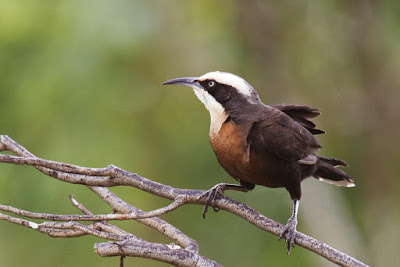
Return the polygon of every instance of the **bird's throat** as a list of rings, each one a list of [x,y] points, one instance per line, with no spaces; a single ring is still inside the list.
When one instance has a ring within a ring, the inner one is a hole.
[[[226,120],[228,118],[228,114],[226,112],[224,107],[212,96],[209,93],[202,89],[198,88],[193,88],[193,90],[195,94],[198,98],[204,105],[209,112],[210,114],[210,130],[209,135],[212,136],[218,133],[222,125]]]

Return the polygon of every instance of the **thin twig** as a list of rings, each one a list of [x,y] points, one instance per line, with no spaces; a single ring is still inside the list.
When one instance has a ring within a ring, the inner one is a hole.
[[[120,259],[120,267],[124,267],[124,260],[125,256],[121,256]]]
[[[11,206],[1,205],[0,203],[0,210],[9,212],[26,217],[30,218],[39,219],[43,219],[55,221],[94,221],[127,220],[134,220],[154,217],[158,216],[163,215],[187,203],[183,198],[179,198],[167,206],[152,211],[139,213],[139,214],[134,213],[124,214],[103,214],[95,215],[86,209],[73,198],[71,198],[71,202],[82,211],[88,215],[68,215],[52,214],[32,212],[20,209]]]
[[[69,197],[71,201],[71,204],[76,207],[80,210],[85,214],[90,216],[94,216],[94,214],[92,213],[76,200],[74,196],[71,194],[70,193]]]

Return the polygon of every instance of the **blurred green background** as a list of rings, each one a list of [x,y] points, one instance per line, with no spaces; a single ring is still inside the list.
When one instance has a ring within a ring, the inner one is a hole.
[[[351,166],[345,170],[355,179],[357,187],[349,189],[337,187],[309,179],[304,182],[298,229],[373,266],[389,266],[400,261],[399,201],[400,185],[400,156],[398,139],[400,134],[400,46],[400,3],[396,1],[177,1],[32,0],[0,0],[0,134],[7,134],[39,157],[87,166],[102,167],[111,163],[159,182],[182,188],[208,189],[216,183],[233,181],[218,165],[208,141],[209,114],[189,89],[181,87],[164,87],[159,84],[168,79],[185,76],[198,76],[210,71],[220,70],[235,73],[249,81],[258,91],[262,100],[267,104],[286,103],[308,104],[322,109],[322,114],[315,122],[328,133],[317,138],[325,148],[318,154],[342,158]],[[202,206],[187,206],[162,217],[199,242],[201,254],[226,266],[334,266],[320,257],[297,246],[287,257],[284,242],[225,212],[209,213],[207,221],[201,218]],[[69,239],[53,239],[34,231],[2,221],[0,225],[0,266],[118,266],[118,258],[101,258],[93,253],[93,244],[104,240],[88,237]],[[0,203],[38,212],[57,213],[78,213],[69,203],[68,194],[72,194],[93,212],[104,213],[110,210],[86,188],[60,182],[40,174],[31,167],[0,164]],[[285,224],[291,212],[291,202],[286,190],[257,187],[251,193],[228,192],[228,196],[244,202],[272,219]],[[112,188],[114,192],[130,203],[144,210],[150,210],[166,205],[169,201],[129,188]],[[133,222],[118,223],[129,231],[151,241],[170,242],[154,231]],[[165,264],[148,260],[127,258],[126,266],[165,266]]]

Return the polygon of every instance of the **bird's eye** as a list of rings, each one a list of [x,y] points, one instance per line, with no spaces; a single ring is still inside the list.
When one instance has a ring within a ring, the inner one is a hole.
[[[215,82],[213,81],[209,81],[208,83],[208,87],[213,87],[215,84]]]

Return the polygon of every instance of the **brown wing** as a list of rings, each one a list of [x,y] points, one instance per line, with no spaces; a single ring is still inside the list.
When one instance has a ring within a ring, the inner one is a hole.
[[[283,112],[289,116],[293,119],[298,123],[304,127],[310,132],[315,135],[325,133],[324,131],[319,129],[315,129],[315,124],[308,119],[316,117],[320,114],[319,109],[313,108],[309,106],[303,105],[280,104],[276,105],[271,106]]]
[[[269,108],[266,112],[266,116],[261,120],[253,124],[248,136],[249,136],[248,140],[251,150],[260,151],[264,151],[266,150],[283,159],[289,161],[298,161],[303,164],[314,164],[316,161],[316,157],[312,154],[322,147],[321,146],[309,131],[287,115],[280,111],[275,109]]]

